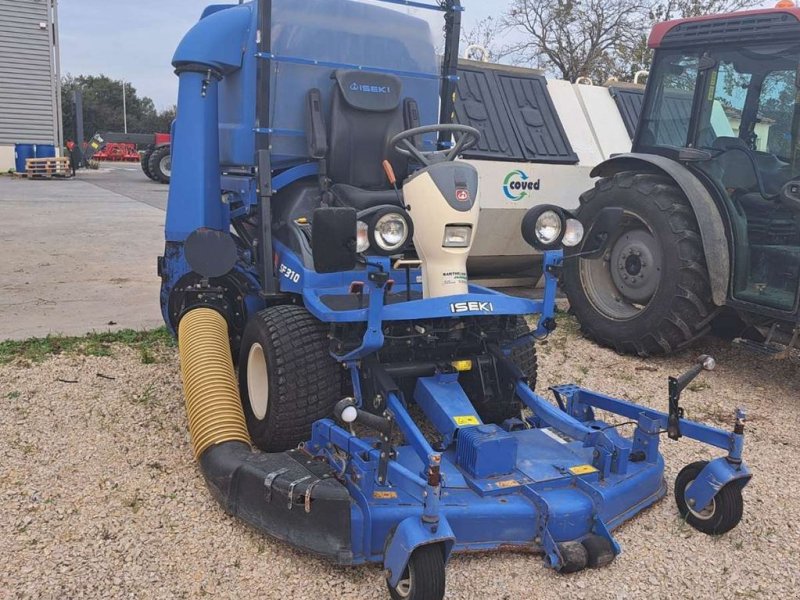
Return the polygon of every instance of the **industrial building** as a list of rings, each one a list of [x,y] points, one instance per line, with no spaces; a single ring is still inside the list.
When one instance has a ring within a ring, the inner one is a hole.
[[[57,0],[0,0],[0,173],[14,168],[15,144],[32,144],[62,147],[63,139],[60,93],[60,67]]]

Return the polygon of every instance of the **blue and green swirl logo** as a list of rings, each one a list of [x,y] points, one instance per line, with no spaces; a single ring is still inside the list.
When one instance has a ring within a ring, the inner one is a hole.
[[[512,201],[517,202],[522,200],[527,197],[529,192],[540,189],[540,180],[533,181],[523,170],[515,170],[508,173],[503,182],[503,192],[506,198]]]

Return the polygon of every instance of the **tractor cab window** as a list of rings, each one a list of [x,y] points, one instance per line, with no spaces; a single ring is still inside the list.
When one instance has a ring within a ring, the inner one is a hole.
[[[732,222],[735,252],[733,263],[733,297],[739,300],[790,312],[796,307],[800,277],[800,202],[787,196],[785,186],[800,175],[797,162],[797,88],[800,47],[764,47],[707,49],[702,60],[709,67],[705,75],[692,145],[708,151],[708,159],[694,165],[705,174],[726,201]]]
[[[675,53],[661,54],[654,68],[650,84],[656,91],[650,105],[645,108],[641,119],[638,142],[640,147],[664,147],[678,149],[687,145],[691,120],[693,99],[698,81],[699,67],[699,54]]]

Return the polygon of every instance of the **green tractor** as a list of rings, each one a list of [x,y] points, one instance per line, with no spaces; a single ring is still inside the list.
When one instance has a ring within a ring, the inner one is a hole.
[[[655,53],[631,153],[618,155],[597,166],[591,175],[600,177],[593,189],[583,194],[577,215],[586,227],[605,207],[622,207],[625,217],[600,257],[581,256],[575,249],[565,260],[563,284],[572,308],[584,331],[597,342],[622,352],[644,356],[671,353],[685,348],[714,328],[727,332],[738,343],[770,357],[785,357],[797,343],[799,329],[798,294],[800,287],[800,101],[800,9],[779,8],[710,16],[662,23],[655,27],[648,42]]]

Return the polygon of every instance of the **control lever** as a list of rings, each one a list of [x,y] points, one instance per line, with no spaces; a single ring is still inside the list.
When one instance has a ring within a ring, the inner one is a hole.
[[[680,420],[684,415],[684,410],[679,404],[681,393],[703,370],[712,371],[716,366],[716,362],[714,358],[708,355],[702,355],[697,358],[696,364],[683,374],[677,377],[669,377],[669,409],[667,433],[669,438],[673,440],[678,440],[682,435],[680,429]]]
[[[391,419],[373,414],[358,408],[354,398],[349,397],[341,400],[335,405],[333,413],[336,419],[348,425],[358,422],[371,429],[379,432],[387,437],[391,435],[393,423]]]

